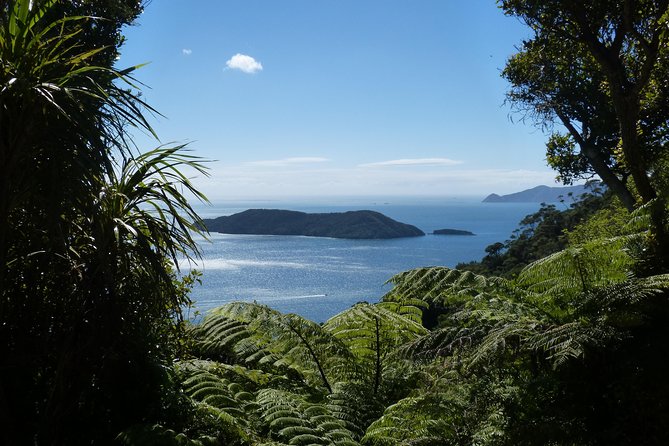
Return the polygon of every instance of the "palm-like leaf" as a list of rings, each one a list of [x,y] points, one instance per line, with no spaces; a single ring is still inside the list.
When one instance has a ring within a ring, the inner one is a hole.
[[[97,436],[110,439],[108,430],[117,428],[109,414],[123,414],[120,407],[158,404],[155,396],[143,399],[140,393],[161,385],[152,370],[174,353],[167,353],[181,328],[181,309],[188,304],[187,287],[180,284],[173,272],[176,255],[197,255],[193,235],[200,221],[187,201],[188,194],[203,199],[179,169],[190,168],[203,173],[203,165],[180,147],[162,148],[136,157],[126,129],[131,125],[154,134],[143,114],[154,111],[141,100],[131,75],[135,67],[122,71],[96,64],[105,48],[94,49],[83,37],[91,28],[88,17],[61,17],[68,5],[57,1],[17,0],[3,3],[0,16],[0,262],[0,337],[13,340],[2,344],[2,357],[25,367],[25,377],[14,375],[8,381],[24,382],[36,392],[33,405],[16,416],[26,418],[26,424],[41,431],[32,442],[68,443],[64,436]],[[81,433],[72,428],[71,419],[89,419]],[[3,358],[0,368],[3,373],[16,367]],[[151,381],[136,377],[140,372],[152,376]]]

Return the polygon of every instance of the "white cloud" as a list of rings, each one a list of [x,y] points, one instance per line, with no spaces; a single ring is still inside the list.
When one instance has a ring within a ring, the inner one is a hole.
[[[262,70],[263,68],[262,64],[250,56],[238,53],[231,57],[226,63],[226,66],[230,69],[234,69],[242,71],[242,72],[252,74]]]
[[[257,166],[267,166],[271,167],[288,166],[309,164],[316,163],[320,163],[329,161],[329,158],[317,157],[290,157],[288,158],[279,159],[273,160],[262,160],[249,162],[245,163],[246,165]]]
[[[190,56],[192,54],[192,50],[188,48],[184,48],[183,50],[182,48],[182,54],[186,56]]]
[[[450,166],[462,164],[462,161],[458,161],[445,158],[420,158],[416,159],[400,159],[369,163],[359,165],[358,167],[382,167],[405,166]]]

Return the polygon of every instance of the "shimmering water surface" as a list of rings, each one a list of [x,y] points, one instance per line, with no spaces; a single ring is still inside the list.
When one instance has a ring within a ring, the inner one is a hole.
[[[200,214],[207,218],[235,213],[251,208],[287,209],[308,212],[337,212],[366,209],[375,210],[399,221],[417,226],[427,233],[444,228],[462,229],[474,232],[476,236],[430,236],[383,240],[350,240],[313,237],[211,234],[211,242],[202,242],[203,259],[195,268],[203,271],[202,284],[193,290],[197,310],[204,312],[223,303],[236,300],[253,301],[266,304],[283,312],[295,312],[313,320],[321,322],[359,301],[376,302],[390,287],[383,284],[396,273],[416,267],[440,265],[452,267],[460,262],[481,259],[488,244],[506,240],[522,218],[538,209],[538,203],[490,204],[470,199],[381,199],[328,200],[330,204],[316,204],[307,200],[287,202],[227,202],[199,208]]]

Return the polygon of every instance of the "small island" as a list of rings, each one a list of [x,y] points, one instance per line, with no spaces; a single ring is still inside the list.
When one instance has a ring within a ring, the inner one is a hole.
[[[440,229],[433,231],[434,236],[435,235],[447,235],[468,236],[474,236],[475,234],[469,231],[464,230],[452,229]]]
[[[250,209],[236,214],[210,219],[204,219],[204,225],[208,231],[231,234],[272,235],[294,235],[351,239],[386,239],[408,237],[425,236],[424,232],[414,226],[398,222],[380,213],[368,210],[352,211],[340,213],[307,213],[287,210],[267,209]]]

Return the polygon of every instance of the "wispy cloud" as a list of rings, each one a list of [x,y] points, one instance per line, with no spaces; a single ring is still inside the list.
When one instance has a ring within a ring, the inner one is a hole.
[[[263,67],[261,63],[256,61],[253,57],[238,53],[233,56],[226,62],[226,66],[230,69],[238,70],[249,74],[253,74],[263,70]]]
[[[327,158],[321,157],[290,157],[286,158],[273,160],[262,160],[256,161],[246,162],[245,165],[256,166],[267,166],[271,167],[288,166],[300,165],[317,163],[321,163],[331,161]]]
[[[212,177],[197,179],[197,184],[210,198],[233,197],[314,196],[355,196],[359,195],[410,196],[477,196],[481,198],[493,192],[500,194],[512,193],[541,184],[553,185],[555,173],[548,169],[540,171],[527,170],[487,169],[466,170],[458,169],[394,169],[349,167],[316,161],[301,163],[294,160],[328,160],[324,158],[288,158],[283,160],[271,160],[216,167]]]
[[[462,161],[453,160],[446,158],[417,158],[415,159],[400,159],[361,164],[357,167],[384,167],[407,166],[450,166],[462,164]]]
[[[182,49],[182,54],[186,56],[190,56],[192,54],[192,50],[189,48],[186,48]]]

